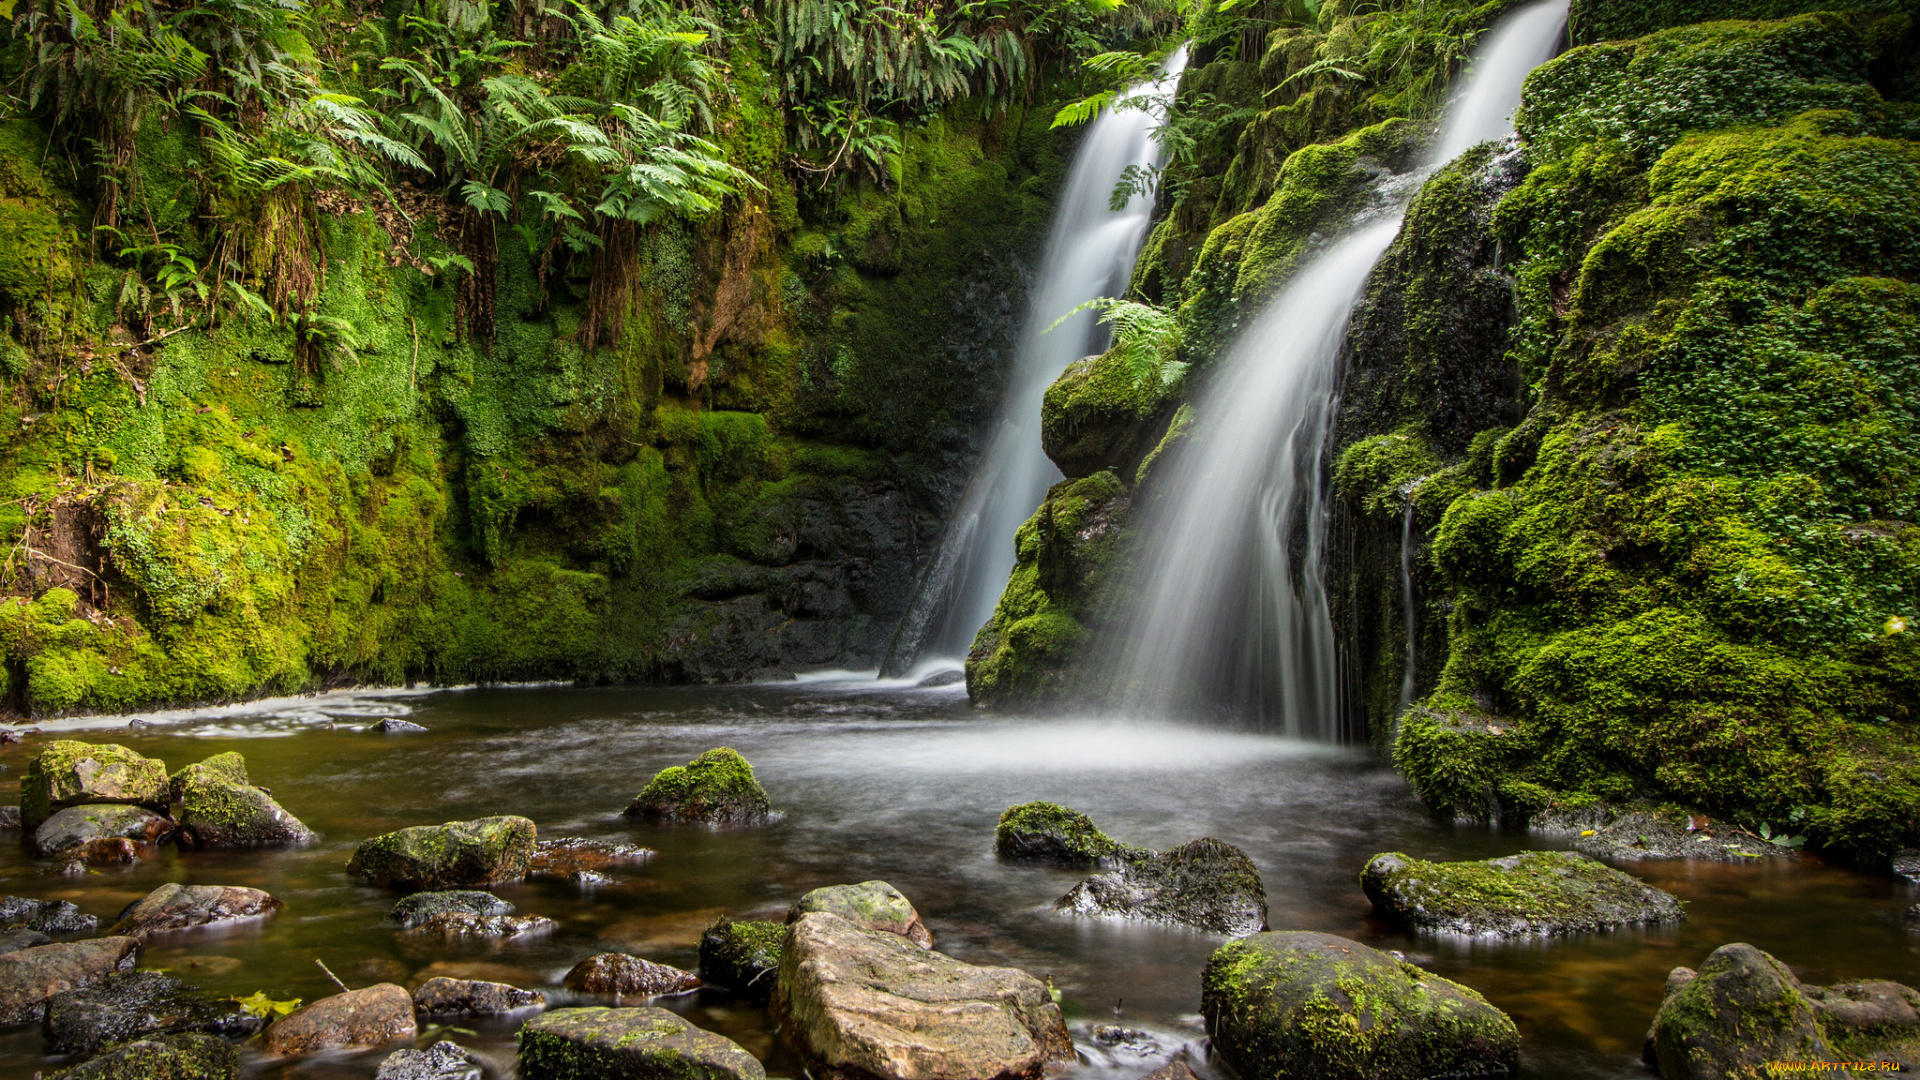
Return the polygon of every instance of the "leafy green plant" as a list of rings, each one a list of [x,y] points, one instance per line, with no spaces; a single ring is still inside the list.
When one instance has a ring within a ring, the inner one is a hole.
[[[1112,351],[1121,357],[1138,387],[1154,381],[1163,386],[1173,386],[1184,377],[1188,364],[1177,359],[1183,338],[1177,312],[1150,304],[1118,298],[1096,298],[1073,308],[1048,327],[1049,332],[1074,316],[1087,311],[1100,311],[1099,322],[1110,327],[1113,335]]]

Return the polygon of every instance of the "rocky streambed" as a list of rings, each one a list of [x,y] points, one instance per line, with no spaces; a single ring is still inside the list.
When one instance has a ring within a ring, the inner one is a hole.
[[[1911,886],[1770,850],[1729,861],[1653,859],[1598,845],[1614,825],[1536,834],[1454,829],[1426,818],[1393,773],[1355,755],[1256,736],[1105,721],[979,720],[952,690],[824,680],[800,685],[691,690],[517,690],[333,697],[113,722],[64,721],[0,748],[0,803],[23,802],[36,827],[0,850],[0,915],[12,929],[0,965],[13,1025],[0,1032],[0,1075],[99,1076],[164,1075],[170,1061],[213,1075],[397,1078],[652,1074],[629,1050],[643,1043],[703,1076],[1080,1074],[1087,1077],[1341,1075],[1378,1067],[1550,1077],[1646,1077],[1643,1050],[1673,1075],[1717,1075],[1699,1063],[1759,1054],[1899,1054],[1914,1023],[1920,937],[1906,928]],[[1777,1029],[1758,1041],[1728,986],[1763,988]],[[1329,1041],[1320,1025],[1343,1014],[1365,1038]],[[29,960],[73,985],[6,975]],[[1712,847],[1737,854],[1753,845],[1722,828]]]

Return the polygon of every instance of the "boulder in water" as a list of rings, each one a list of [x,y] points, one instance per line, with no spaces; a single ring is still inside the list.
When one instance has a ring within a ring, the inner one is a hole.
[[[105,1046],[150,1036],[193,1032],[239,1039],[258,1033],[264,1025],[263,1018],[239,1010],[231,1001],[212,1002],[173,976],[157,971],[115,972],[89,985],[58,994],[47,1003],[43,1034],[48,1049],[60,1053],[92,1053]]]
[[[1143,1076],[1138,1080],[1199,1080],[1185,1060],[1175,1060]]]
[[[1374,856],[1361,875],[1361,883],[1380,917],[1406,928],[1476,936],[1505,937],[1593,932],[1628,925],[1665,923],[1685,918],[1678,899],[1625,873],[1574,852],[1526,852],[1478,862],[1427,862],[1396,853]]]
[[[1519,1034],[1512,1020],[1474,991],[1351,940],[1323,933],[1270,931],[1228,943],[1213,953],[1202,974],[1202,1009],[1214,1051],[1241,1076],[1255,1080],[1283,1077],[1314,1080],[1366,1077],[1370,1080],[1425,1080],[1436,1077],[1512,1076],[1518,1067]]]
[[[108,933],[140,938],[163,933],[268,918],[278,913],[284,906],[279,900],[260,890],[245,887],[192,885],[167,883],[127,908]]]
[[[278,1020],[266,1031],[265,1048],[277,1057],[309,1053],[320,1050],[377,1047],[396,1040],[413,1038],[417,1032],[412,997],[401,987],[388,982],[323,998]]]
[[[520,816],[498,816],[470,821],[411,827],[369,839],[358,846],[348,865],[348,872],[377,885],[424,889],[449,889],[492,885],[524,879],[537,844],[534,822]]]
[[[59,740],[48,744],[28,765],[21,782],[22,827],[30,831],[37,830],[54,812],[67,807],[90,804],[130,804],[164,812],[169,806],[165,762],[144,757],[126,747],[114,744],[93,744],[72,740]]]
[[[89,804],[63,808],[50,815],[33,834],[34,847],[43,855],[55,855],[85,846],[95,839],[127,839],[142,845],[156,844],[174,832],[175,825],[171,820],[143,807],[126,804]]]
[[[132,969],[138,958],[141,944],[134,938],[117,936],[42,945],[0,955],[0,1025],[34,1022],[43,1018],[47,1002],[59,994],[95,983],[114,973]]]
[[[1016,969],[977,967],[910,943],[902,935],[865,929],[831,912],[814,912],[801,915],[788,929],[772,1005],[789,1039],[804,1056],[831,1071],[883,1080],[981,1080],[1039,1076],[1049,1062],[1072,1060],[1074,1051],[1060,1012],[1045,984]]]
[[[1216,839],[1202,838],[1150,857],[1124,861],[1116,870],[1088,879],[1055,902],[1055,910],[1093,916],[1116,917],[1185,925],[1234,936],[1253,934],[1266,928],[1267,903],[1257,866],[1242,850]]]
[[[183,846],[206,849],[307,844],[317,836],[262,789],[251,783],[242,754],[227,752],[188,766],[169,779],[173,796],[180,804],[180,838]]]
[[[461,1015],[491,1015],[544,1006],[546,999],[540,992],[524,990],[505,983],[437,976],[428,980],[413,993],[415,1010],[423,1016]]]
[[[1630,861],[1642,859],[1681,859],[1749,864],[1760,858],[1797,859],[1799,851],[1732,827],[1718,826],[1702,814],[1674,821],[1649,812],[1601,805],[1577,811],[1549,810],[1533,815],[1528,824],[1531,832],[1570,837],[1575,851],[1599,859]]]
[[[754,998],[764,998],[772,993],[786,931],[784,923],[769,921],[737,921],[721,918],[703,932],[699,947],[699,975],[705,982],[719,985]]]
[[[468,890],[445,890],[415,893],[399,901],[390,911],[389,917],[404,927],[414,927],[441,913],[460,912],[481,916],[511,915],[516,909],[514,905],[487,892]]]
[[[613,867],[639,865],[649,861],[656,853],[651,849],[637,845],[578,837],[560,837],[539,841],[528,868],[528,877],[546,877],[583,881]]]
[[[577,1080],[584,1077],[616,1077],[625,1080],[766,1080],[760,1061],[729,1039],[695,1027],[669,1010],[648,1006],[616,1008],[569,1008],[550,1011],[529,1021],[520,1031],[518,1063],[521,1080]]]
[[[548,932],[557,925],[552,919],[534,915],[479,915],[463,911],[441,911],[430,916],[408,929],[407,934],[425,937],[438,937],[448,941],[468,938],[508,938]]]
[[[931,949],[934,938],[910,901],[889,883],[876,879],[857,884],[830,886],[813,890],[801,897],[788,912],[787,923],[792,924],[808,913],[821,912],[834,914],[861,928],[898,935],[921,947]]]
[[[46,944],[52,943],[53,939],[47,935],[36,931],[23,929],[4,932],[0,932],[0,955]]]
[[[373,1080],[481,1080],[483,1063],[478,1056],[452,1042],[442,1041],[425,1050],[406,1049],[398,1050],[383,1060]]]
[[[240,1075],[238,1053],[226,1040],[205,1034],[176,1034],[165,1036],[144,1038],[122,1045],[79,1065],[51,1074],[52,1080],[237,1080]]]
[[[722,825],[754,825],[766,822],[772,815],[770,799],[747,760],[733,749],[723,747],[707,751],[684,766],[672,766],[658,773],[626,808],[625,815],[645,820]]]
[[[1125,847],[1104,834],[1086,815],[1055,803],[1036,801],[1008,808],[1000,817],[995,832],[995,853],[1003,859],[1040,862],[1067,867],[1090,867],[1114,864],[1126,856],[1143,857],[1152,853]]]
[[[424,732],[428,730],[424,725],[394,717],[386,717],[369,727],[369,731],[386,734],[400,734]]]
[[[76,905],[67,901],[47,901],[14,896],[0,897],[0,926],[10,931],[23,929],[56,936],[92,934],[98,930],[98,918],[82,913]]]
[[[701,978],[689,972],[628,954],[602,953],[582,961],[566,974],[562,984],[576,992],[630,997],[651,998],[688,993],[702,986]]]

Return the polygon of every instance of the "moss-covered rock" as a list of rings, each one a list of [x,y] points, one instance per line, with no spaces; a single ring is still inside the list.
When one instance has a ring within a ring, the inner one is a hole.
[[[1110,872],[1086,880],[1055,902],[1055,910],[1090,916],[1123,918],[1184,925],[1233,936],[1245,936],[1267,929],[1267,898],[1256,866],[1244,851],[1216,839],[1201,838],[1158,854],[1132,853]]]
[[[523,879],[536,847],[536,828],[529,819],[508,815],[433,826],[410,827],[361,842],[347,865],[347,872],[377,885],[430,890],[493,885]]]
[[[199,848],[227,848],[311,843],[317,835],[284,809],[270,795],[250,782],[242,755],[230,751],[188,766],[173,775],[169,780],[170,792],[181,805],[178,817],[183,845]]]
[[[1519,1034],[1511,1019],[1472,990],[1353,941],[1322,933],[1275,931],[1232,942],[1213,952],[1202,975],[1202,1009],[1215,1052],[1247,1080],[1334,1080],[1362,1076],[1386,1080],[1420,1080],[1440,1076],[1508,1076],[1518,1071]]]
[[[909,899],[889,883],[877,879],[856,884],[828,886],[812,890],[801,897],[789,910],[786,921],[790,926],[805,915],[817,912],[831,914],[865,930],[899,935],[925,950],[932,947],[934,938]]]
[[[772,993],[786,931],[784,923],[775,921],[736,921],[722,917],[703,931],[699,947],[699,976],[706,982],[728,988],[752,998],[762,999]]]
[[[487,892],[468,890],[439,890],[415,893],[402,899],[389,912],[389,918],[405,928],[415,927],[438,915],[445,913],[462,913],[482,917],[512,915],[516,906]]]
[[[1476,862],[1428,862],[1393,853],[1374,856],[1360,875],[1361,884],[1380,917],[1409,929],[1488,937],[1568,934],[1677,921],[1685,917],[1680,903],[1674,896],[1595,860],[1573,852],[1530,852]]]
[[[32,832],[57,810],[83,804],[130,804],[165,813],[169,802],[165,764],[115,744],[98,745],[72,740],[55,740],[30,761],[21,781],[22,826]]]
[[[532,1019],[519,1031],[518,1073],[527,1080],[576,1080],[581,1077],[619,1077],[625,1080],[765,1080],[761,1064],[735,1042],[695,1027],[674,1013],[654,1006],[617,1008],[569,1008],[553,1010]]]
[[[1042,449],[1067,478],[1083,478],[1105,469],[1121,476],[1132,476],[1143,458],[1156,446],[1177,401],[1176,386],[1163,380],[1158,372],[1136,373],[1118,350],[1073,362],[1045,391],[1041,413]]]
[[[143,1038],[117,1047],[91,1060],[52,1074],[58,1080],[238,1080],[240,1073],[238,1053],[230,1042],[216,1036],[197,1034],[180,1034],[153,1038]]]
[[[1087,816],[1058,804],[1040,801],[1010,807],[1001,814],[995,830],[994,851],[1002,858],[1020,861],[1036,861],[1071,867],[1095,866],[1131,856],[1144,856],[1152,853],[1122,845],[1099,830]]]
[[[686,765],[669,767],[656,774],[626,808],[625,815],[645,820],[724,825],[752,825],[764,823],[773,815],[770,798],[755,776],[751,765],[736,751],[723,747],[705,752]]]

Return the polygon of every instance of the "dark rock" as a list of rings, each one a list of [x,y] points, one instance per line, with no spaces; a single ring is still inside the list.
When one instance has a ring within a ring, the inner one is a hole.
[[[785,924],[771,921],[733,921],[722,917],[702,933],[699,949],[699,974],[704,981],[725,987],[754,998],[764,998],[771,994],[775,982],[785,935]]]
[[[610,868],[643,864],[654,856],[654,850],[638,845],[577,837],[562,837],[538,841],[528,869],[528,876],[577,880],[586,874],[597,874]]]
[[[499,816],[464,822],[450,822],[436,826],[418,826],[375,837],[360,844],[348,864],[348,873],[368,880],[372,884],[424,889],[446,889],[492,885],[524,879],[537,844],[534,822],[519,816]]]
[[[0,831],[19,831],[23,829],[23,821],[20,807],[16,805],[0,805]]]
[[[603,953],[582,961],[566,974],[562,982],[567,988],[583,993],[650,998],[688,993],[702,986],[700,978],[692,973],[630,955],[617,953]]]
[[[82,874],[90,867],[131,864],[142,858],[149,848],[135,841],[124,838],[95,837],[59,853],[52,873],[69,874]]]
[[[721,747],[706,752],[684,766],[673,766],[658,773],[626,808],[625,815],[645,820],[724,825],[752,825],[764,823],[771,817],[771,802],[746,759],[730,748]]]
[[[232,1002],[210,1002],[176,978],[158,971],[132,971],[111,974],[93,984],[61,993],[47,1003],[44,1026],[47,1047],[57,1053],[92,1053],[104,1046],[155,1035],[197,1032],[238,1040],[256,1034],[265,1026],[262,1018],[240,1011]]]
[[[51,943],[53,939],[47,935],[36,931],[24,929],[0,933],[0,955]]]
[[[97,982],[116,972],[130,970],[137,961],[141,944],[130,937],[107,937],[88,940],[40,945],[0,955],[0,1025],[33,1022],[43,1019],[46,1003],[59,994]]]
[[[78,935],[95,933],[98,929],[98,920],[95,916],[83,914],[77,906],[68,901],[45,901],[13,896],[0,898],[0,926],[8,930],[27,929],[50,935]]]
[[[546,999],[540,992],[523,990],[505,983],[451,978],[442,976],[430,979],[413,993],[415,1009],[422,1015],[442,1015],[465,1014],[490,1015],[544,1006]]]
[[[412,998],[401,986],[385,983],[323,998],[276,1021],[266,1032],[265,1047],[269,1053],[280,1056],[310,1053],[318,1050],[375,1047],[397,1040],[413,1038],[417,1034]]]
[[[1907,848],[1896,851],[1891,858],[1891,869],[1894,875],[1915,883],[1920,883],[1920,849]]]
[[[402,1049],[384,1058],[373,1080],[481,1080],[483,1062],[478,1056],[454,1043],[442,1041],[425,1050]]]
[[[91,744],[72,740],[50,742],[29,764],[21,782],[22,823],[26,829],[35,830],[58,809],[87,804],[132,804],[163,812],[169,805],[165,762],[148,759],[123,746]]]
[[[1143,1076],[1139,1080],[1199,1080],[1185,1060],[1176,1060]]]
[[[1008,808],[1001,816],[995,829],[995,853],[1005,859],[1040,862],[1067,867],[1089,867],[1116,864],[1126,857],[1148,857],[1151,852],[1128,848],[1113,840],[1096,827],[1086,815],[1051,802],[1032,802]]]
[[[1098,1025],[1092,1031],[1094,1042],[1107,1047],[1120,1047],[1137,1056],[1147,1056],[1158,1052],[1161,1048],[1158,1040],[1147,1031],[1116,1025]]]
[[[1123,862],[1118,869],[1086,880],[1055,902],[1055,910],[1091,916],[1116,917],[1185,925],[1236,936],[1255,933],[1266,928],[1267,905],[1264,890],[1255,864],[1242,850],[1218,840],[1203,838],[1150,857]]]
[[[389,918],[406,927],[413,927],[440,913],[463,912],[481,916],[511,915],[516,909],[513,904],[486,892],[467,890],[447,890],[415,893],[399,901],[390,911]]]
[[[829,912],[812,912],[790,924],[771,1008],[794,1046],[811,1061],[842,1074],[892,1080],[987,1080],[998,1077],[1037,1077],[1049,1062],[1074,1060],[1073,1044],[1047,986],[1024,972],[1008,968],[976,967],[910,943],[900,935],[866,929]]]
[[[766,1080],[761,1063],[730,1039],[697,1028],[669,1010],[647,1006],[616,1008],[570,1008],[551,1011],[529,1021],[520,1031],[518,1063],[521,1080],[576,1080],[587,1076],[623,1080]]]
[[[182,846],[207,849],[308,844],[317,839],[316,834],[278,804],[265,790],[251,784],[243,756],[229,751],[187,767],[170,778],[170,790],[181,805],[180,820]]]
[[[169,1036],[141,1039],[121,1046],[79,1065],[52,1074],[52,1080],[239,1080],[239,1055],[225,1039],[202,1034],[178,1034]]]
[[[1478,936],[1506,937],[1594,932],[1622,926],[1666,923],[1685,918],[1678,899],[1621,871],[1573,852],[1529,852],[1478,862],[1424,862],[1396,853],[1382,854],[1369,861],[1360,881],[1380,917],[1405,928]]]
[[[161,886],[126,910],[108,933],[140,937],[207,926],[268,918],[279,912],[284,906],[279,900],[260,890],[234,886],[190,886],[171,883]]]
[[[807,892],[789,911],[786,922],[792,924],[805,914],[819,912],[834,914],[864,929],[896,934],[923,948],[932,948],[933,937],[908,899],[886,881],[873,880],[851,885],[828,886]]]
[[[1531,818],[1530,830],[1541,834],[1572,837],[1574,850],[1593,858],[1626,861],[1649,858],[1745,863],[1762,858],[1797,859],[1797,850],[1728,826],[1716,827],[1704,816],[1677,823],[1644,811],[1625,811],[1602,805],[1577,812],[1546,811]]]
[[[1321,933],[1273,931],[1230,942],[1214,952],[1202,975],[1202,1009],[1214,1051],[1242,1077],[1316,1080],[1364,1076],[1372,1080],[1426,1080],[1437,1077],[1509,1077],[1518,1069],[1519,1034],[1511,1019],[1472,990],[1348,939]]]
[[[372,725],[368,730],[380,733],[412,733],[423,732],[428,730],[424,725],[392,717],[387,717]]]
[[[463,911],[442,911],[428,917],[407,930],[408,934],[454,940],[465,938],[508,938],[548,932],[558,924],[542,915],[478,915]]]
[[[916,684],[916,688],[935,688],[959,684],[965,682],[965,673],[963,668],[951,668],[934,672],[922,679]]]
[[[142,807],[123,804],[99,804],[67,807],[52,814],[34,833],[34,847],[43,855],[54,855],[83,846],[92,840],[124,838],[140,844],[156,844],[174,831],[173,821]]]

